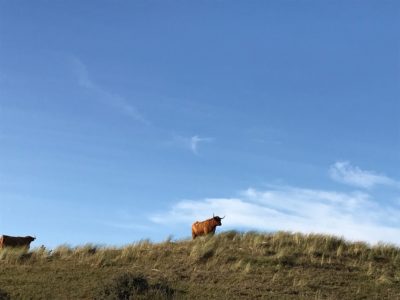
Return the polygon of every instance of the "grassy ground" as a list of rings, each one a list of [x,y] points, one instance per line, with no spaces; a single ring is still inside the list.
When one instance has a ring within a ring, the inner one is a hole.
[[[336,237],[320,235],[305,235],[280,232],[272,234],[226,232],[221,234],[193,240],[173,241],[168,240],[162,243],[153,244],[147,241],[143,241],[120,248],[101,247],[90,245],[74,248],[61,246],[50,252],[45,249],[35,249],[27,253],[22,250],[6,249],[0,251],[0,299],[93,299],[272,299],[400,299],[400,249],[390,245],[382,245],[370,246],[364,243],[351,243]]]

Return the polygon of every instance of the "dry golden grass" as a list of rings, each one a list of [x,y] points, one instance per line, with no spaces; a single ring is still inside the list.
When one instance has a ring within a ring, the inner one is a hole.
[[[193,240],[172,241],[171,237],[162,243],[155,243],[145,240],[120,248],[106,247],[89,244],[73,248],[63,245],[51,251],[41,248],[27,252],[21,249],[4,249],[0,251],[0,299],[5,299],[7,294],[13,299],[126,299],[117,292],[131,293],[138,299],[323,299],[400,299],[400,249],[392,245],[380,244],[373,246],[361,242],[351,243],[337,237],[313,234],[307,235],[296,233],[279,232],[272,234],[263,234],[255,232],[238,233],[232,231],[213,236],[204,237]]]

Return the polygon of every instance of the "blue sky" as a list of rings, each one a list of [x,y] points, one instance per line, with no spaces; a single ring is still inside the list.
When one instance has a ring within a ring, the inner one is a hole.
[[[352,240],[381,241],[400,244],[400,24],[400,3],[396,1],[51,1],[3,1],[0,8],[0,233],[14,235],[37,235],[34,246],[93,243],[121,245],[146,238],[159,241],[172,234],[176,239],[189,237],[191,223],[217,214],[226,217],[220,230],[242,230],[319,232],[340,235]]]

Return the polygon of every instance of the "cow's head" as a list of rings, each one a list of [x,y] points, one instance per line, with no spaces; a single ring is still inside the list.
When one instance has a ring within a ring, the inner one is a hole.
[[[35,240],[36,238],[37,237],[28,236],[27,237],[30,241],[31,242]]]
[[[221,226],[222,225],[221,222],[222,219],[226,217],[225,216],[221,218],[218,216],[214,216],[214,215],[213,213],[213,218],[214,220],[217,224],[217,226]]]

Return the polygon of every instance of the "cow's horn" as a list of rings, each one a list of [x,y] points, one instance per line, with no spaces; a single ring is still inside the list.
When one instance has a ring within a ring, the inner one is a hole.
[[[213,214],[213,219],[214,217],[214,212]]]
[[[226,218],[225,217],[225,216],[221,218],[222,219]]]

